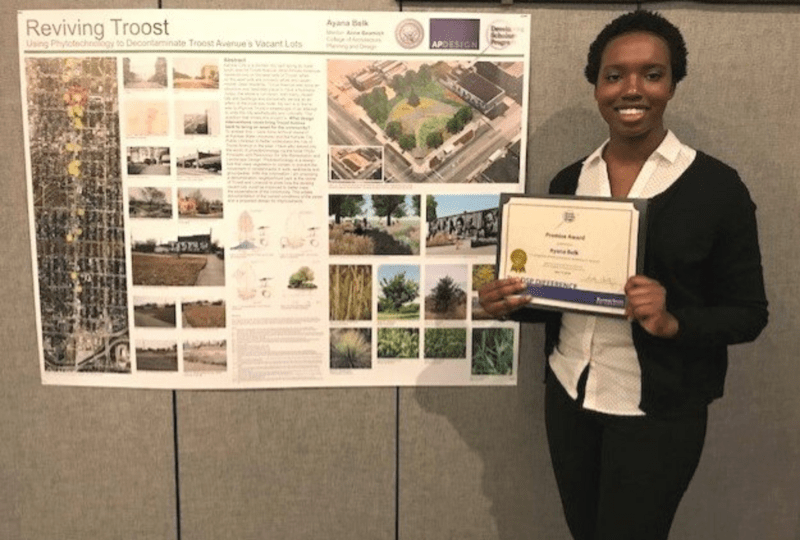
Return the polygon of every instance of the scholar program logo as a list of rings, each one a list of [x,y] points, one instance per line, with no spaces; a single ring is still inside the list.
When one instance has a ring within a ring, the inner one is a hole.
[[[515,42],[518,34],[517,29],[507,22],[503,20],[492,21],[487,27],[486,32],[486,38],[488,43],[493,49],[500,50],[507,48]]]
[[[413,19],[405,19],[398,24],[395,31],[395,37],[399,45],[406,49],[412,49],[417,47],[423,42],[424,36],[424,29],[421,23]]]
[[[480,38],[480,19],[430,19],[430,48],[440,50],[448,49],[451,50],[478,50]]]

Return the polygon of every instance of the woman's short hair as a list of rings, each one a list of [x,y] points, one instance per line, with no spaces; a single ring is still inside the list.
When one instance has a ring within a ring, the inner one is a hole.
[[[603,28],[590,46],[587,59],[587,64],[584,70],[585,77],[592,85],[596,85],[599,73],[602,55],[609,42],[621,35],[633,32],[648,32],[663,38],[667,44],[670,54],[672,81],[674,86],[686,76],[687,52],[685,42],[678,28],[660,14],[645,10],[636,10],[616,18]]]

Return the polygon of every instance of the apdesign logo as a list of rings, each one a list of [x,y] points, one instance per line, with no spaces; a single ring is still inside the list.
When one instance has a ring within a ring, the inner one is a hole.
[[[480,38],[480,19],[431,19],[430,24],[430,48],[437,50],[478,50]]]
[[[400,22],[396,28],[395,33],[396,40],[401,47],[408,49],[412,49],[418,47],[422,42],[424,38],[424,29],[421,23],[413,19],[407,19]]]

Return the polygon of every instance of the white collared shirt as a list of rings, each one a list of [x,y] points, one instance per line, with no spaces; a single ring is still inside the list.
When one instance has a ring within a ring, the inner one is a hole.
[[[552,371],[573,399],[577,398],[578,381],[582,372],[589,366],[583,406],[588,409],[612,415],[644,415],[639,406],[641,395],[641,371],[633,343],[630,323],[624,319],[609,317],[564,313],[559,338],[559,344],[549,358]],[[629,198],[651,198],[670,187],[695,159],[696,151],[680,142],[669,130],[663,141],[646,161],[628,194]],[[576,195],[611,197],[607,166],[602,156],[607,141],[584,161],[578,181]]]

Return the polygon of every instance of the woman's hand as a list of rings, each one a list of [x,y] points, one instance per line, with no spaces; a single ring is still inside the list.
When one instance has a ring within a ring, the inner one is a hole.
[[[520,294],[526,290],[526,285],[521,279],[515,278],[504,278],[506,279],[496,280],[486,284],[478,290],[480,304],[488,314],[496,318],[500,318],[504,317],[528,303],[532,297]]]
[[[631,320],[635,320],[650,334],[658,337],[671,338],[677,334],[679,327],[679,322],[673,315],[666,310],[666,289],[657,281],[642,275],[630,277],[625,286],[625,293],[627,298],[625,315]]]

